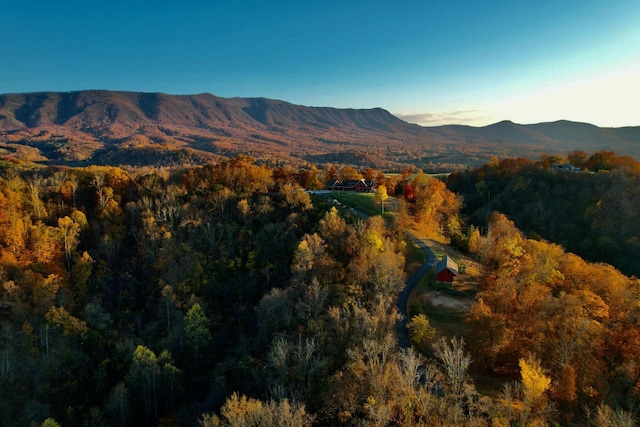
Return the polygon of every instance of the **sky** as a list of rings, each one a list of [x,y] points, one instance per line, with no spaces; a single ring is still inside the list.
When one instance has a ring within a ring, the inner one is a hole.
[[[347,108],[383,108],[405,120],[427,126],[454,124],[482,126],[504,120],[525,124],[565,119],[607,127],[640,126],[640,0],[465,1],[405,0],[372,1],[362,0],[227,1],[223,0],[151,1],[0,0],[0,93],[100,89],[183,94],[210,93],[223,97],[267,97],[302,105]]]

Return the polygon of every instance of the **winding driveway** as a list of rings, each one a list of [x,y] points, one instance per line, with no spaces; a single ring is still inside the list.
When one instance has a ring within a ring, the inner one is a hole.
[[[436,259],[434,254],[426,244],[426,239],[420,239],[412,233],[407,230],[406,234],[412,241],[418,245],[425,254],[426,260],[422,267],[408,279],[404,288],[398,295],[397,307],[402,317],[397,326],[398,341],[401,348],[406,348],[410,347],[409,331],[406,327],[408,316],[407,308],[409,297],[413,290],[424,274],[434,267]]]

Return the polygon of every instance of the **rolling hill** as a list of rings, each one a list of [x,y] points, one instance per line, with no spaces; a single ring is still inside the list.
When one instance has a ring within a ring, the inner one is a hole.
[[[521,125],[506,121],[483,127],[452,125],[427,128],[405,122],[382,109],[341,109],[325,107],[308,107],[262,98],[221,98],[210,94],[186,95],[91,90],[74,92],[49,92],[0,95],[0,155],[49,164],[89,164],[169,165],[205,162],[243,153],[272,164],[339,163],[386,168],[397,168],[407,165],[433,169],[439,167],[447,168],[483,163],[491,156],[519,156],[536,158],[542,153],[565,153],[575,148],[590,152],[606,149],[640,158],[640,127],[620,128],[601,128],[588,124],[563,121],[530,125]]]

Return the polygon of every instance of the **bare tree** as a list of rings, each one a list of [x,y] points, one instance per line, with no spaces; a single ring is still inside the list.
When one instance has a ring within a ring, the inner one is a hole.
[[[28,188],[30,201],[35,217],[39,220],[46,216],[46,212],[44,204],[40,198],[40,192],[43,182],[42,177],[38,175],[34,175],[28,184]]]

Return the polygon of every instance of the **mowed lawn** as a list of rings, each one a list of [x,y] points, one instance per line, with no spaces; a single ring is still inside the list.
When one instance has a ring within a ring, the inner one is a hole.
[[[328,194],[328,196],[349,207],[371,216],[381,214],[381,205],[375,199],[375,193],[365,193],[351,192],[335,191]],[[389,213],[390,214],[395,213],[396,209],[397,199],[389,197],[384,204],[384,208],[385,214]]]

